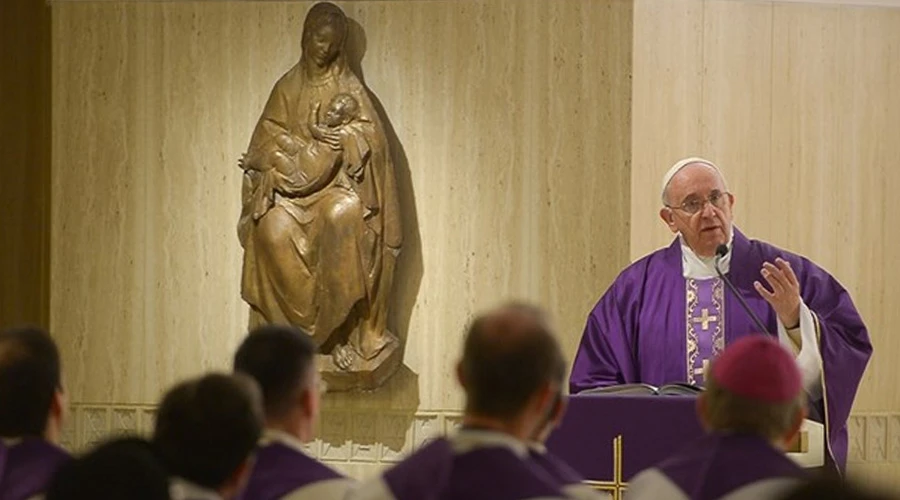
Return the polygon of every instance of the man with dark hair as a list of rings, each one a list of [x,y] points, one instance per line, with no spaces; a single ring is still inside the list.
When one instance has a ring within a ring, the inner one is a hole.
[[[69,459],[68,454],[57,446],[61,431],[65,402],[61,381],[59,352],[49,333],[38,329],[24,328],[0,332],[0,497],[4,500],[24,500],[41,494],[58,468]]]
[[[235,498],[244,486],[252,468],[253,452],[262,431],[263,420],[260,394],[256,384],[245,376],[217,374],[210,374],[177,385],[166,394],[159,408],[152,442],[156,448],[162,462],[172,476],[171,495],[174,500],[211,500]]]
[[[316,347],[308,335],[292,327],[278,326],[265,326],[252,331],[235,353],[234,370],[253,378],[261,389],[265,414],[265,428],[253,471],[242,497],[248,500],[268,500],[283,499],[290,500],[342,498],[355,483],[332,469],[305,454],[302,445],[313,438],[313,430],[318,419],[321,380],[314,363]]]
[[[156,457],[149,443],[143,439],[130,437],[116,439],[102,444],[84,456],[71,461],[60,468],[46,492],[45,500],[170,500],[167,473]]]
[[[806,477],[806,472],[785,455],[788,445],[797,437],[806,414],[806,402],[801,373],[791,354],[774,339],[764,335],[753,335],[738,339],[727,347],[713,362],[707,380],[706,390],[698,399],[697,405],[699,417],[709,432],[707,436],[654,467],[637,475],[629,485],[627,497],[631,500],[653,499],[657,498],[707,500],[719,499],[738,500],[776,497],[797,484]]]
[[[453,436],[435,440],[378,478],[361,486],[357,498],[370,499],[505,499],[566,498],[560,483],[530,459],[528,443],[545,425],[563,387],[565,364],[559,345],[537,308],[521,304],[510,304],[476,318],[471,324],[465,340],[462,359],[457,366],[457,375],[466,395],[465,411],[462,429]]]

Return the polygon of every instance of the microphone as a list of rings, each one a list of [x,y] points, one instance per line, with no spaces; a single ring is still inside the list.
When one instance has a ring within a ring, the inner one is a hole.
[[[760,332],[770,335],[770,333],[763,323],[748,305],[742,296],[731,281],[723,274],[720,268],[720,261],[729,251],[727,245],[721,244],[716,249],[716,255],[714,267],[718,275],[726,284],[733,294],[738,300],[740,304],[745,311],[751,318]]]

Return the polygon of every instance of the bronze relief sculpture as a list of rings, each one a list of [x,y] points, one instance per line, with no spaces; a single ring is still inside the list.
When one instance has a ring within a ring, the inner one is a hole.
[[[345,49],[349,22],[342,10],[331,3],[317,3],[310,9],[304,22],[301,59],[275,85],[253,133],[248,150],[238,162],[243,171],[242,208],[237,230],[244,254],[241,292],[250,309],[250,327],[271,323],[295,325],[310,334],[320,349],[319,368],[331,389],[375,389],[398,367],[402,351],[398,338],[387,329],[387,317],[395,264],[403,242],[395,175],[384,126],[362,81],[349,67]]]

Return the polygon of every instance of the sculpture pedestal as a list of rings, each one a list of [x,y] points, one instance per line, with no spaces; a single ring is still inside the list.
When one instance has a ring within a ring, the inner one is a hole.
[[[391,332],[386,332],[390,340],[375,358],[367,360],[357,357],[353,361],[350,367],[345,370],[336,365],[331,355],[320,354],[316,356],[316,365],[329,391],[373,390],[381,386],[399,367],[402,357],[402,351],[399,340]]]

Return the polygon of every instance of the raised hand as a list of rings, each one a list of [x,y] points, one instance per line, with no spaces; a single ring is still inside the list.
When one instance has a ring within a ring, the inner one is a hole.
[[[759,294],[772,306],[782,324],[789,329],[795,328],[799,325],[800,305],[802,301],[800,294],[800,287],[799,282],[789,262],[778,257],[774,264],[765,261],[761,270],[762,277],[767,281],[771,291],[758,281],[754,281],[754,286]]]

